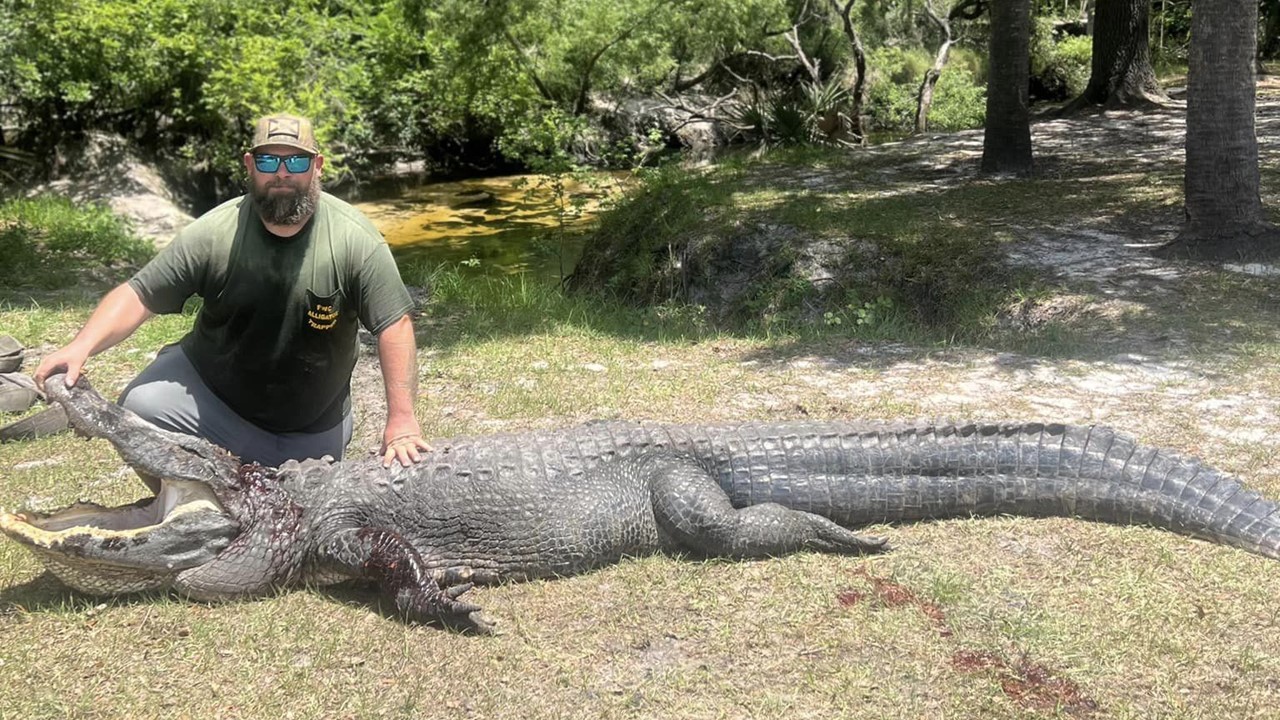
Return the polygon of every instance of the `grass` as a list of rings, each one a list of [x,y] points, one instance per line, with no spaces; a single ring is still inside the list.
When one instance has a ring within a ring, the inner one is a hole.
[[[497,638],[468,638],[387,619],[369,590],[342,587],[213,606],[153,595],[100,601],[67,593],[13,542],[0,546],[0,718],[419,718],[772,718],[1172,718],[1273,717],[1280,680],[1280,574],[1274,561],[1160,531],[1059,519],[989,518],[873,528],[890,536],[894,551],[871,559],[805,555],[745,563],[645,557],[581,577],[474,590],[473,597],[503,629]],[[667,305],[647,310],[561,292],[516,278],[483,279],[434,268],[405,268],[409,280],[435,288],[419,317],[422,422],[437,435],[558,426],[600,417],[699,422],[816,417],[877,418],[966,417],[1106,423],[1231,471],[1272,496],[1280,496],[1280,330],[1276,318],[1280,280],[1165,263],[1150,277],[1139,253],[1115,254],[1117,276],[1033,274],[1012,301],[1027,309],[1016,323],[985,307],[958,322],[988,325],[983,335],[887,324],[874,335],[823,323],[748,329],[719,327],[694,308]],[[890,201],[829,190],[811,220],[788,201],[803,173],[858,173],[862,155],[806,160],[789,159],[731,167],[724,189],[819,230],[879,222],[877,233],[896,231],[867,205],[903,220],[902,234],[977,236],[987,212],[1011,246],[1043,231],[1063,245],[1082,242],[1081,226],[1142,239],[1169,200],[1140,174],[1110,169],[1096,185],[1072,179],[1080,198],[1043,179],[923,195],[909,176]],[[0,446],[0,505],[52,509],[83,496],[106,504],[133,500],[141,488],[106,444],[65,436]],[[0,290],[0,326],[40,354],[69,340],[106,284]],[[178,338],[192,320],[189,315],[160,318],[89,366],[99,386],[118,390],[162,343]],[[366,444],[378,414],[377,391],[361,404]],[[900,147],[897,165],[871,153],[867,163],[888,170],[917,161]]]
[[[15,198],[0,202],[0,253],[6,260],[0,267],[0,286],[59,288],[73,283],[91,271],[97,273],[131,263],[144,262],[155,250],[135,234],[126,222],[117,217],[105,206],[78,206],[64,198],[45,196],[28,199]]]

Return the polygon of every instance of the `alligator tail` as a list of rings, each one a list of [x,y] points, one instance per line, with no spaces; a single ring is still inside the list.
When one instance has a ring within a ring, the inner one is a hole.
[[[758,449],[758,458],[772,457],[771,480],[762,483],[732,469],[722,469],[720,481],[736,506],[773,502],[826,516],[849,528],[874,523],[991,515],[1066,516],[1119,524],[1150,525],[1280,559],[1280,505],[1197,460],[1163,449],[1146,446],[1105,427],[1051,424],[969,424],[844,432],[837,426],[809,426],[812,431],[789,434],[791,451]]]

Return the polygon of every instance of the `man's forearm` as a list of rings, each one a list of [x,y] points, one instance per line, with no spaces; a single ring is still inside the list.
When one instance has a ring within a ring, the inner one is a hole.
[[[85,325],[73,340],[72,344],[79,346],[89,355],[95,355],[115,345],[131,335],[144,322],[153,315],[145,306],[133,287],[125,283],[110,291],[101,301]]]
[[[413,430],[417,430],[414,402],[417,394],[417,366],[416,347],[411,318],[406,315],[378,334],[378,349],[386,396],[388,417],[388,426],[411,422]]]
[[[56,372],[66,372],[65,382],[72,384],[77,380],[87,359],[115,345],[133,333],[152,313],[148,310],[135,290],[126,283],[115,288],[104,297],[81,330],[69,344],[43,358],[33,377],[37,385],[43,388],[45,378]]]

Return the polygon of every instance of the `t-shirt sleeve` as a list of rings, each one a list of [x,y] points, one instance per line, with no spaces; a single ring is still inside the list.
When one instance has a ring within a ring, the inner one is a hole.
[[[197,234],[184,231],[130,279],[129,284],[137,292],[145,307],[155,314],[170,314],[180,312],[188,298],[198,293],[209,250],[209,244]]]
[[[413,309],[412,300],[401,278],[398,268],[387,244],[380,239],[367,254],[359,270],[359,318],[364,327],[375,336]]]

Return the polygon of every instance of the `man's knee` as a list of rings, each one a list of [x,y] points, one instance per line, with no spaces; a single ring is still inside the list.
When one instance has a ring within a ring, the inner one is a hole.
[[[174,382],[161,382],[135,383],[127,387],[120,397],[119,404],[144,419],[163,428],[188,433],[195,432],[190,426],[188,414],[184,412],[179,402],[183,391]]]

